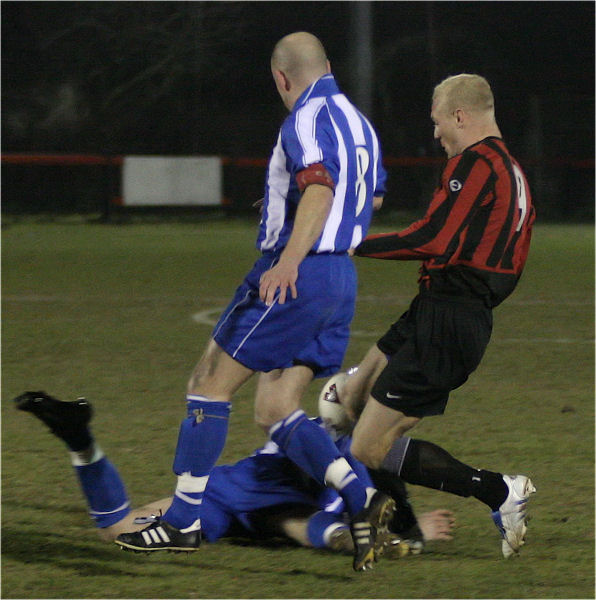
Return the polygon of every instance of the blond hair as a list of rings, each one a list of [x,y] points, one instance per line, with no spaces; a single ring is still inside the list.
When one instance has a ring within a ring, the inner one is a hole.
[[[494,117],[494,99],[492,91],[488,82],[484,77],[474,74],[469,74],[465,73],[446,78],[434,88],[433,97],[433,103],[443,101],[445,110],[451,113],[460,108],[469,111],[488,113]]]

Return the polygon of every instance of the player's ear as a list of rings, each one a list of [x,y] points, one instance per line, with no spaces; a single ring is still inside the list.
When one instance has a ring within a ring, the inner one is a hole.
[[[273,69],[272,71],[274,79],[277,85],[278,89],[283,90],[287,92],[290,91],[291,85],[289,80],[284,72],[278,69]]]
[[[464,109],[459,108],[454,111],[453,115],[454,115],[456,122],[456,126],[461,129],[464,125],[465,115]]]
[[[283,89],[288,92],[289,92],[291,88],[291,84],[290,80],[286,75],[285,73],[281,72],[280,72],[283,79]]]
[[[328,60],[326,60],[327,69],[327,73],[331,73],[332,72],[331,69],[330,61]]]

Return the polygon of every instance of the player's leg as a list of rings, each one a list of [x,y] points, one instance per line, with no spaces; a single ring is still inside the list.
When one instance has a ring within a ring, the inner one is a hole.
[[[200,516],[200,503],[208,480],[209,474],[225,445],[232,396],[251,376],[254,372],[233,359],[217,345],[214,340],[210,340],[205,353],[195,368],[189,381],[186,399],[187,405],[187,417],[181,424],[174,464],[174,471],[178,477],[175,495],[171,506],[164,516],[165,521],[180,529],[190,527]]]
[[[343,515],[333,512],[317,511],[307,519],[290,518],[282,525],[288,530],[285,535],[293,535],[296,540],[300,534],[304,540],[303,545],[321,549],[326,549],[351,555],[354,551],[354,541],[349,527]],[[411,551],[410,546],[398,535],[388,530],[378,532],[379,545],[383,547],[383,556],[392,559],[402,558]]]
[[[308,536],[308,525],[310,517],[318,511],[313,505],[296,503],[279,504],[251,511],[248,517],[250,531],[260,539],[268,539],[274,537],[285,537],[302,546],[310,547],[314,545]]]
[[[116,542],[125,549],[151,551],[169,550],[194,552],[199,546],[201,538],[201,505],[210,474],[225,444],[232,396],[243,383],[252,375],[253,371],[233,359],[217,345],[215,341],[211,340],[191,376],[186,397],[187,415],[180,426],[173,467],[177,482],[173,500],[170,506],[163,516],[140,532],[132,530],[119,536]]]
[[[339,371],[349,341],[349,326],[354,313],[356,286],[356,275],[353,263],[349,257],[344,255],[307,256],[300,265],[301,275],[297,283],[298,297],[282,305],[275,303],[267,309],[267,313],[247,334],[238,350],[238,360],[254,367],[254,355],[260,356],[258,370],[266,374],[261,376],[256,408],[257,420],[262,426],[270,427],[270,438],[280,446],[288,457],[318,482],[325,482],[340,489],[353,515],[360,515],[362,506],[371,505],[369,530],[391,510],[391,498],[377,497],[369,501],[365,488],[353,474],[349,464],[339,456],[329,437],[300,410],[300,403],[305,389],[313,376],[325,377]],[[354,566],[358,570],[372,562],[374,542],[366,549],[364,561],[356,560]],[[370,534],[367,539],[372,540],[374,536]]]
[[[267,326],[276,312],[278,306],[268,307],[259,300],[259,282],[261,274],[271,266],[272,257],[263,256],[257,261],[240,286],[214,328],[213,337],[192,374],[187,387],[187,418],[183,420],[180,427],[173,469],[178,478],[173,503],[160,521],[166,524],[169,538],[174,534],[177,540],[176,550],[184,550],[183,536],[189,536],[188,552],[196,549],[197,532],[200,528],[201,503],[210,473],[225,444],[232,396],[255,371],[266,371],[277,366],[276,361],[285,359],[275,351],[274,341],[279,338],[279,329],[276,336],[272,336]],[[154,536],[147,542],[147,537],[134,532],[124,539],[127,548],[139,550],[168,550],[173,549],[162,536]],[[156,530],[161,524],[155,523]]]
[[[366,486],[356,474],[347,460],[339,451],[325,430],[309,419],[299,407],[299,400],[312,376],[311,368],[298,366],[273,373],[261,375],[257,397],[256,410],[257,418],[261,425],[266,426],[277,417],[291,410],[290,414],[271,425],[269,435],[288,457],[319,483],[336,489],[342,497],[353,520],[352,529],[363,543],[356,543],[354,569],[359,570],[369,568],[375,553],[379,551],[379,546],[375,541],[376,529],[384,529],[392,514],[394,506],[393,499]],[[271,399],[282,399],[278,404]]]
[[[374,398],[367,405],[354,433],[353,452],[363,457],[365,463],[398,475],[406,482],[444,491],[465,497],[473,496],[488,505],[493,512],[493,518],[504,538],[503,553],[507,556],[519,550],[525,534],[525,505],[534,488],[530,480],[524,476],[513,477],[471,467],[457,460],[442,448],[429,442],[401,437],[408,426],[408,421],[443,413],[451,390],[462,384],[479,363],[490,336],[491,318],[483,306],[441,302],[426,298],[413,301],[410,309],[379,342],[379,348],[389,347],[390,360],[376,381],[371,393]],[[395,442],[387,447],[388,438],[380,435],[377,443],[372,439],[375,426],[383,420],[383,429],[394,427]],[[441,343],[436,343],[436,336],[440,337]]]
[[[503,536],[502,551],[506,558],[517,552],[523,543],[526,529],[525,512],[527,501],[534,488],[531,481],[525,476],[510,476],[472,467],[459,461],[439,446],[426,441],[401,437],[403,433],[417,422],[418,418],[408,417],[381,404],[371,396],[355,428],[352,449],[354,456],[376,469],[380,469],[402,478],[405,482],[451,493],[464,497],[472,496],[491,507],[493,520]],[[390,443],[394,435],[395,441]]]
[[[147,504],[137,509],[133,509],[119,521],[107,527],[98,530],[101,540],[108,542],[113,542],[122,533],[142,530],[157,517],[167,511],[172,501],[172,497],[168,497]]]
[[[417,313],[418,345],[418,370],[426,379],[426,389],[419,389],[418,401],[404,404],[416,414],[424,416],[443,413],[448,392],[463,384],[480,363],[490,338],[492,327],[492,313],[481,302],[462,300],[454,303],[431,297],[421,299]],[[503,536],[502,549],[506,558],[517,552],[523,544],[526,530],[526,505],[530,495],[535,489],[530,479],[524,475],[511,476],[496,472],[471,467],[457,460],[446,451],[432,443],[413,439],[402,458],[403,447],[396,453],[394,465],[401,461],[401,472],[405,480],[424,481],[426,486],[444,490],[463,496],[473,496],[491,508],[493,520]],[[441,401],[441,389],[444,390],[444,402]]]
[[[368,401],[354,429],[351,450],[354,457],[362,462],[371,469],[380,469],[384,459],[396,440],[400,438],[421,420],[417,417],[409,417],[401,412],[390,408],[378,402],[372,395]]]
[[[195,539],[194,532],[200,529],[201,502],[210,473],[225,444],[232,396],[255,371],[263,370],[262,357],[277,359],[264,344],[255,343],[253,334],[270,310],[259,300],[259,282],[261,274],[271,266],[271,257],[263,256],[254,264],[215,326],[212,338],[192,374],[187,387],[187,417],[181,422],[173,469],[178,477],[174,501],[162,520],[169,526]],[[136,538],[127,540],[131,548],[137,541],[141,550],[146,545],[139,535],[133,534]],[[150,549],[169,549],[167,543],[156,542]]]
[[[325,430],[316,423],[310,420],[300,407],[300,400],[313,377],[312,368],[301,366],[260,374],[255,403],[255,412],[257,423],[268,430],[270,437],[291,460],[316,481],[322,485],[326,484],[338,490],[344,499],[350,513],[354,515],[361,511],[367,500],[366,487],[355,474],[349,464],[339,451]]]
[[[43,392],[27,392],[14,399],[18,409],[31,413],[47,425],[57,437],[65,442],[70,452],[71,461],[89,508],[89,513],[97,528],[100,538],[107,542],[114,541],[118,535],[128,531],[138,531],[147,527],[148,520],[139,518],[158,515],[167,510],[171,503],[172,498],[166,498],[149,504],[139,509],[131,510],[123,482],[115,466],[110,462],[94,439],[89,426],[92,415],[92,406],[86,399],[80,399],[74,402],[62,402]]]
[[[303,546],[351,554],[354,550],[352,538],[348,526],[342,516],[332,512],[316,511],[304,505],[304,511],[299,511],[294,508],[289,508],[282,512],[264,511],[260,519],[263,529],[267,534],[285,536]],[[423,541],[449,541],[453,539],[452,535],[455,522],[452,511],[443,509],[420,514],[419,522]],[[385,552],[392,558],[400,558],[409,553],[418,555],[422,549],[401,533],[392,531],[392,535],[388,536]]]
[[[83,398],[73,402],[64,402],[56,399],[43,392],[26,392],[14,399],[17,409],[31,413],[49,427],[53,434],[65,443],[69,451],[72,464],[89,508],[89,514],[101,532],[124,519],[130,514],[130,507],[124,484],[115,466],[110,462],[94,439],[90,427],[92,412],[91,404]]]
[[[299,409],[302,397],[313,379],[313,372],[311,368],[305,365],[298,365],[292,368],[272,370],[266,373],[259,373],[254,405],[255,413],[255,422],[267,433],[273,425]]]
[[[451,493],[463,497],[474,497],[490,507],[493,519],[503,537],[502,551],[506,558],[517,552],[523,544],[526,530],[525,511],[528,499],[535,489],[530,479],[523,475],[511,476],[484,469],[479,469],[460,462],[440,446],[424,440],[411,439],[407,447],[396,443],[384,459],[382,467],[399,476],[406,482]]]
[[[357,421],[370,395],[372,388],[378,376],[387,364],[387,357],[375,344],[370,348],[361,362],[355,367],[351,369],[346,373],[346,377],[339,380],[337,386],[336,392],[338,401],[344,406],[349,416],[353,422]]]
[[[348,554],[353,553],[354,547],[349,527],[341,513],[318,510],[311,505],[301,504],[270,506],[265,509],[253,511],[250,515],[251,530],[258,532],[260,537],[285,537],[302,546],[320,549],[327,549]]]

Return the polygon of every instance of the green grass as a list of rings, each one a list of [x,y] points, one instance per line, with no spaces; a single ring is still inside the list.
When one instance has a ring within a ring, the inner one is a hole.
[[[169,224],[98,225],[79,222],[39,223],[24,221],[4,226],[2,241],[2,598],[594,598],[594,227],[587,225],[537,225],[526,272],[515,294],[495,311],[495,334],[482,364],[466,385],[452,394],[445,416],[424,420],[414,435],[438,443],[465,462],[478,467],[531,475],[539,491],[532,499],[528,541],[519,560],[502,560],[499,539],[485,507],[476,501],[411,486],[412,502],[418,511],[444,507],[455,511],[458,525],[454,542],[431,544],[427,554],[393,563],[382,561],[372,573],[353,574],[349,558],[290,546],[250,547],[229,540],[203,547],[197,555],[133,556],[99,541],[90,522],[64,447],[29,416],[15,411],[10,399],[26,389],[43,389],[66,400],[85,394],[95,405],[94,433],[122,474],[135,506],[170,493],[174,484],[171,465],[187,377],[210,333],[210,325],[193,321],[195,313],[214,318],[254,260],[255,223],[240,221]],[[358,259],[360,295],[345,367],[356,364],[370,345],[405,308],[416,290],[417,263]],[[236,397],[223,462],[239,459],[264,441],[252,420],[252,381]],[[314,413],[320,384],[313,384],[304,407]]]

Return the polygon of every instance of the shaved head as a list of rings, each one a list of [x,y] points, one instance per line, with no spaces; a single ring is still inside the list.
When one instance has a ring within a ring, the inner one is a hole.
[[[315,36],[307,32],[295,32],[284,37],[277,43],[272,53],[271,64],[272,68],[283,72],[290,78],[296,81],[304,81],[309,82],[317,79],[328,72],[328,62],[325,50],[320,40]]]

